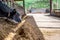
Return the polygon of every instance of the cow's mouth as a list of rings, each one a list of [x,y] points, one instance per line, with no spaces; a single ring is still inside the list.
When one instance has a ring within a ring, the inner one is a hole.
[[[7,19],[10,21],[14,23],[18,23],[21,22],[21,18],[14,16],[13,19]]]
[[[12,22],[17,23],[21,22],[21,18],[19,13],[16,12],[13,16],[12,13],[8,18],[8,20]]]

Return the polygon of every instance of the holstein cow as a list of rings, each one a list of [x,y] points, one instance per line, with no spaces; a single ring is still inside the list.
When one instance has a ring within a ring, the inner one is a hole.
[[[0,2],[0,17],[4,17],[11,21],[15,23],[21,22],[21,18],[19,13],[14,9],[12,9],[5,4],[1,1]]]

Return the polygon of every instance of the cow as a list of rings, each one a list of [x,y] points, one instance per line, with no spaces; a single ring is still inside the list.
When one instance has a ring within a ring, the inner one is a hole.
[[[0,17],[4,18],[2,17],[4,17],[11,21],[15,23],[17,23],[21,22],[21,19],[20,14],[15,10],[17,9],[13,9],[9,7],[4,3],[1,1],[0,2]]]

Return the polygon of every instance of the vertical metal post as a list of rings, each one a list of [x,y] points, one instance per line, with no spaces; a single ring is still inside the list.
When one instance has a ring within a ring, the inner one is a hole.
[[[23,2],[24,12],[25,14],[25,0],[23,0]]]
[[[52,12],[52,0],[50,0],[50,15]]]

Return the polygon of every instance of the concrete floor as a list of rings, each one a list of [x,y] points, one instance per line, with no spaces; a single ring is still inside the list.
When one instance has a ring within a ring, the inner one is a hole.
[[[44,27],[42,28],[47,27],[48,29],[48,27],[52,28],[50,27],[54,28],[52,27],[56,28],[56,27],[60,28],[60,18],[56,17],[50,16],[50,14],[28,14],[26,15],[33,16],[38,27],[41,27],[39,28]]]
[[[44,36],[44,39],[47,40],[60,40],[60,29],[56,29],[52,28],[54,29],[48,28],[39,28]]]
[[[43,35],[45,40],[60,40],[60,18],[52,16],[51,16],[48,14],[26,14],[29,16],[33,16],[33,18],[34,18],[36,23]]]

